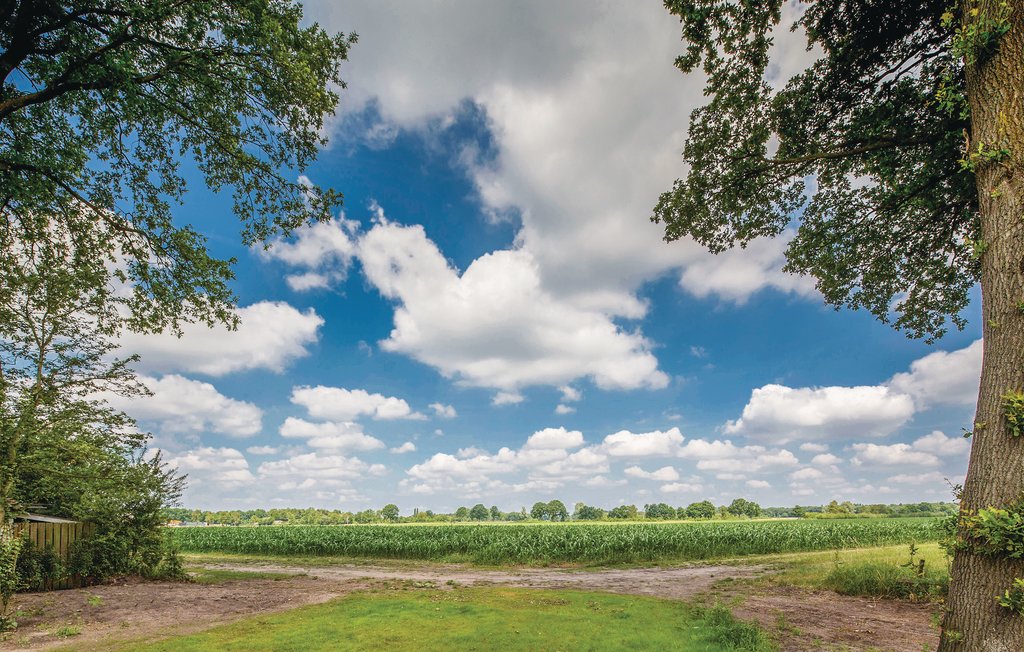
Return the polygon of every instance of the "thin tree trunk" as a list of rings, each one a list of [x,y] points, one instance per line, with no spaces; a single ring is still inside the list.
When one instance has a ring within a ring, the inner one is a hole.
[[[12,415],[8,413],[10,404],[8,395],[9,385],[5,374],[6,370],[2,360],[0,360],[0,442],[4,442],[0,460],[0,532],[6,526],[11,518],[8,507],[13,493],[13,483],[16,449],[16,443],[14,439],[14,431],[9,421]]]
[[[961,499],[961,513],[970,513],[985,507],[1001,507],[1024,497],[1024,438],[1011,437],[1003,413],[1003,394],[1024,389],[1024,314],[1020,306],[1024,299],[1024,0],[1009,0],[1011,29],[998,40],[997,54],[967,67],[967,92],[972,118],[970,149],[976,153],[980,143],[987,150],[1008,149],[1009,158],[995,162],[977,158],[976,174],[980,205],[982,238],[987,248],[981,256],[981,279],[984,346],[984,359],[969,468]],[[1024,616],[999,606],[996,600],[1018,578],[1024,578],[1024,561],[998,556],[980,556],[967,550],[956,552],[940,647],[941,652],[1021,652],[1024,648]],[[966,21],[979,20],[968,13],[972,7],[980,10],[977,16],[998,16],[999,0],[964,1]]]

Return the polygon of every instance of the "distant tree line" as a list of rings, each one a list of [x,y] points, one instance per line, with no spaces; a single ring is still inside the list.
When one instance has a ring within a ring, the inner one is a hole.
[[[941,517],[956,514],[959,509],[957,503],[939,502],[926,502],[903,504],[858,504],[848,501],[840,502],[833,500],[828,505],[813,507],[806,507],[796,506],[788,510],[788,514],[778,514],[782,516],[833,518],[864,517]]]
[[[345,511],[312,508],[300,509],[294,508],[212,511],[182,508],[163,509],[163,516],[169,522],[184,524],[230,525],[234,526],[275,525],[337,525],[350,524],[440,522],[598,521],[605,520],[664,520],[687,519],[696,520],[762,518],[832,518],[945,516],[957,512],[956,503],[866,504],[833,501],[825,506],[761,507],[758,503],[738,497],[727,505],[716,506],[709,499],[677,507],[664,503],[645,504],[642,508],[635,505],[622,505],[608,509],[577,502],[571,514],[562,501],[536,502],[529,510],[524,506],[520,510],[506,512],[493,505],[488,507],[481,503],[468,507],[460,507],[452,513],[441,513],[415,508],[410,516],[401,516],[398,505],[388,504],[378,510]]]

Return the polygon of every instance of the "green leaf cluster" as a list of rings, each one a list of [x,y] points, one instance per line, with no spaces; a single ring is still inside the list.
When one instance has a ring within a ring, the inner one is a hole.
[[[1003,415],[1006,421],[1009,432],[1013,437],[1019,437],[1024,435],[1024,392],[1016,391],[1011,391],[1004,394],[1001,398]]]
[[[1011,152],[1007,147],[993,147],[989,146],[984,143],[978,143],[976,148],[968,152],[960,159],[959,163],[963,169],[971,172],[975,172],[979,166],[987,164],[995,164],[1000,163],[1009,159]]]
[[[712,519],[716,513],[716,508],[709,500],[695,502],[686,507],[685,514],[686,518],[701,519]]]
[[[983,11],[977,0],[973,0],[962,5],[958,4],[956,10],[945,12],[942,16],[942,23],[945,28],[954,30],[951,48],[954,56],[965,61],[969,65],[980,63],[996,52],[1000,38],[1008,32],[1012,25],[1010,21],[1012,10],[1005,0],[997,4],[994,12]],[[960,12],[961,6],[966,6],[966,11]]]
[[[1024,616],[1024,579],[1019,578],[1015,578],[1011,587],[1006,590],[1002,596],[997,596],[997,601],[1000,606],[1013,611],[1020,615]]]
[[[974,553],[993,556],[997,555],[1015,559],[1024,559],[1024,503],[1018,502],[1002,508],[992,507],[980,509],[974,514],[961,516],[960,525],[963,535],[960,545],[961,549],[968,548]]]
[[[1024,559],[1024,499],[1004,508],[988,508],[978,510],[976,514],[962,517],[960,523],[962,537],[954,546],[954,550],[963,550],[967,549],[976,554],[992,556],[1001,556],[1012,559]],[[997,604],[1024,617],[1024,579],[1014,578],[1012,585],[1000,596],[996,596]]]

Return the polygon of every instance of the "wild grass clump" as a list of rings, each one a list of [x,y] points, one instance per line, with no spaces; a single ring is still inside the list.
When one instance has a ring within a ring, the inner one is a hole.
[[[705,634],[707,642],[714,644],[718,650],[733,652],[765,652],[777,649],[775,645],[764,631],[755,625],[738,620],[732,614],[726,607],[719,605],[699,610],[696,614],[706,629]]]
[[[920,576],[906,568],[883,563],[868,563],[855,566],[839,566],[832,570],[822,583],[825,587],[845,595],[899,599],[909,599],[917,601],[932,601],[940,599],[946,595],[949,583],[949,576],[945,569],[940,570],[932,569]]]
[[[943,599],[947,593],[950,579],[947,566],[934,564],[927,566],[917,556],[917,548],[912,543],[908,562],[898,563],[882,561],[863,561],[855,563],[836,563],[822,582],[822,586],[844,595],[897,599],[906,599],[914,601],[937,601]]]

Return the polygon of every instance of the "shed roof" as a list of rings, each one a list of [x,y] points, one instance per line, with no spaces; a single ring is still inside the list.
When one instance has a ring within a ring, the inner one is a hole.
[[[14,520],[19,520],[32,522],[55,523],[74,523],[79,522],[74,520],[51,516],[27,513],[16,516]]]

